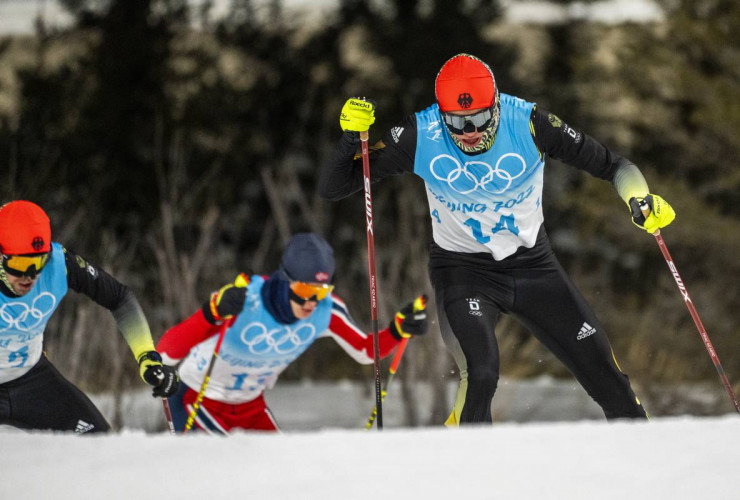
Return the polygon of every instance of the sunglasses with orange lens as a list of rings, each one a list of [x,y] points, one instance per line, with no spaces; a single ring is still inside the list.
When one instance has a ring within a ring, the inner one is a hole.
[[[3,255],[2,260],[2,266],[7,273],[13,276],[20,277],[27,276],[33,278],[45,267],[49,257],[49,253],[44,254],[22,255]]]
[[[317,283],[295,282],[296,281],[290,283],[290,289],[296,296],[304,301],[311,300],[315,300],[320,301],[326,298],[334,289],[334,285]]]

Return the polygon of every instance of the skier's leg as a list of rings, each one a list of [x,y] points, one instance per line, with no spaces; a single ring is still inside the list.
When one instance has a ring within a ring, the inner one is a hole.
[[[252,401],[235,406],[231,415],[229,415],[223,420],[232,428],[238,428],[247,430],[275,432],[279,430],[278,424],[272,413],[267,406],[262,394]]]
[[[628,377],[620,370],[603,327],[593,311],[557,261],[553,257],[551,265],[544,269],[523,270],[517,273],[516,288],[516,298],[512,311],[516,317],[522,321],[539,340],[565,364],[588,393],[602,408],[607,418],[646,418],[646,413],[630,386]]]
[[[435,289],[439,322],[444,342],[456,361],[460,372],[460,382],[454,409],[446,425],[455,425],[465,423],[492,422],[491,401],[496,390],[499,376],[499,354],[495,331],[495,327],[500,311],[494,303],[472,285],[466,286],[458,285]]]
[[[221,417],[228,414],[233,405],[203,398],[198,406],[192,426],[188,432],[197,432],[202,431],[209,434],[224,435],[228,434],[229,426],[224,424]],[[168,398],[173,425],[177,433],[184,433],[187,422],[198,397],[198,393],[181,381],[177,392]]]
[[[172,423],[176,432],[180,433],[184,432],[189,414],[188,410],[186,409],[184,399],[187,392],[195,392],[181,380],[179,386],[178,391],[174,394],[168,397],[168,401],[172,418]],[[191,431],[197,430],[197,426],[194,426]]]
[[[73,431],[79,433],[93,433],[110,431],[110,427],[105,418],[85,394],[62,376],[46,357],[42,356],[38,363],[27,373],[18,379],[2,384],[9,403],[7,415],[0,415],[0,423],[26,429],[65,431]]]

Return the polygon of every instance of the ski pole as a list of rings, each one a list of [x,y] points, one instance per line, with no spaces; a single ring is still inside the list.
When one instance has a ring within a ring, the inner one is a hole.
[[[380,367],[380,359],[379,344],[377,279],[375,258],[372,204],[368,145],[369,131],[360,132],[364,182],[367,245],[369,285],[371,309],[371,316],[373,331],[373,350],[375,385],[377,417],[377,427],[379,431],[383,429],[382,401]]]
[[[385,390],[381,394],[381,399],[384,400],[392,380],[396,372],[401,359],[409,341],[409,337],[404,337],[401,341],[395,354],[391,364]],[[425,308],[427,297],[426,295],[422,295],[414,301],[413,311],[417,312]],[[373,409],[365,427],[367,430],[371,429],[377,414],[377,406],[373,408]]]
[[[176,432],[173,421],[170,407],[167,398],[163,396],[162,401],[163,407],[170,434],[176,434]]]
[[[712,344],[695,307],[690,297],[687,289],[669,252],[662,236],[660,230],[656,230],[653,234],[668,266],[693,320],[698,330],[700,336],[718,373],[719,377],[727,392],[737,412],[740,413],[740,405],[727,376],[721,364],[718,356]],[[650,209],[646,202],[640,207],[645,218],[650,214]]]
[[[186,433],[190,431],[194,423],[195,418],[209,383],[211,374],[218,356],[225,333],[228,327],[228,323],[224,322],[219,332],[219,336],[211,358],[198,394],[192,408],[191,412],[189,413],[183,433]]]

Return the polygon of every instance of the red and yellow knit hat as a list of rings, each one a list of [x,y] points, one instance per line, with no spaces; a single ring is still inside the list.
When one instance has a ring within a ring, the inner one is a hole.
[[[491,68],[483,61],[472,55],[461,53],[446,61],[437,75],[435,82],[435,92],[437,101],[441,112],[458,111],[472,109],[489,108],[498,103],[499,94]]]
[[[20,200],[10,202],[0,207],[0,251],[7,255],[19,255],[50,252],[51,247],[51,234],[50,221],[47,215],[41,207],[29,201]]]

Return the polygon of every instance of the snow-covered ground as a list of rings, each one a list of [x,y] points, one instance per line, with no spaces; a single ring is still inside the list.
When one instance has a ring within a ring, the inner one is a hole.
[[[501,424],[471,429],[426,428],[417,430],[387,429],[383,431],[335,430],[285,433],[280,435],[238,434],[225,439],[203,435],[177,436],[130,431],[101,437],[80,437],[72,435],[28,434],[0,429],[0,498],[4,500],[233,499],[275,499],[366,500],[419,499],[427,500],[486,499],[740,499],[736,468],[740,458],[740,416],[730,415],[723,417],[658,419],[648,423],[613,423],[597,422],[514,424]]]
[[[125,395],[119,406],[124,431],[102,437],[23,432],[0,425],[0,500],[29,500],[234,499],[238,498],[347,500],[565,499],[740,499],[736,469],[740,459],[740,420],[718,384],[685,386],[678,399],[685,402],[698,401],[729,412],[723,416],[654,418],[648,423],[606,423],[599,408],[574,381],[543,377],[531,380],[502,379],[493,404],[496,424],[477,428],[447,429],[440,425],[446,415],[431,416],[431,390],[422,383],[413,384],[420,417],[428,426],[412,429],[406,427],[399,385],[391,387],[384,405],[384,431],[363,429],[375,401],[372,387],[359,382],[281,382],[265,396],[282,427],[282,435],[243,433],[226,438],[204,435],[170,436],[165,429],[161,403],[144,390]],[[110,396],[92,396],[107,418],[112,421],[116,409]],[[454,396],[454,383],[449,386],[449,406]]]
[[[283,431],[321,430],[325,428],[360,429],[364,427],[374,406],[375,396],[372,381],[315,381],[305,380],[301,382],[279,381],[275,388],[266,392],[265,398]],[[544,376],[532,379],[501,378],[492,406],[494,422],[501,423],[561,422],[587,420],[604,420],[603,412],[575,380]],[[635,388],[648,413],[658,416],[672,415],[719,416],[733,411],[733,407],[721,384],[713,381],[700,383],[685,383],[680,385],[650,386],[650,391]],[[93,401],[111,423],[127,430],[141,430],[147,432],[158,432],[166,428],[161,402],[152,398],[149,390],[143,387],[137,391],[124,394],[117,406],[110,395],[90,395]],[[418,426],[438,426],[446,420],[447,414],[435,414],[431,387],[426,382],[414,381],[412,387]],[[402,400],[400,381],[390,387],[383,406],[384,422],[387,428],[408,427],[407,410]],[[446,387],[445,412],[449,412],[455,402],[456,382],[450,381]]]
[[[299,382],[279,381],[276,387],[266,392],[265,397],[281,428],[286,431],[319,430],[326,427],[349,429],[363,428],[374,406],[375,396],[372,381],[305,381]],[[502,377],[493,404],[494,420],[502,422],[570,421],[587,419],[603,420],[603,412],[574,380],[559,380],[544,376],[535,379],[521,380]],[[162,407],[158,400],[153,399],[149,390],[143,387],[137,391],[124,394],[117,407],[111,395],[91,395],[91,399],[109,421],[125,429],[152,432],[163,430],[165,426]],[[426,383],[416,381],[412,386],[420,425],[439,425],[446,419],[447,415],[433,415],[432,388]],[[401,388],[398,380],[389,389],[388,396],[383,406],[384,421],[387,427],[407,426],[406,409],[400,396]],[[446,389],[446,410],[451,409],[454,403],[457,382],[450,382]],[[702,387],[692,390],[690,399],[697,393],[718,397],[716,387]],[[718,405],[730,411],[733,407],[728,403]],[[692,413],[688,407],[685,413]]]

